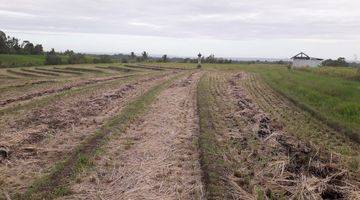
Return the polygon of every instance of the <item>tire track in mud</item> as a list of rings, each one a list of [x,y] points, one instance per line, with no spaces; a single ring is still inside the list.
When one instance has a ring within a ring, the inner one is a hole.
[[[110,118],[120,112],[127,103],[133,99],[141,95],[152,87],[166,80],[172,76],[173,72],[168,72],[170,73],[142,78],[122,85],[115,89],[109,90],[89,98],[78,99],[73,102],[66,103],[61,101],[41,109],[32,111],[23,119],[14,122],[13,129],[8,130],[6,139],[0,142],[0,146],[3,146],[10,151],[8,158],[4,159],[0,156],[0,170],[2,173],[0,179],[6,181],[7,185],[2,188],[12,192],[25,190],[27,184],[45,172],[55,163],[59,161],[59,158],[63,158],[77,146],[81,141],[85,139],[99,127]]]
[[[4,100],[0,101],[0,107],[6,106],[7,105],[11,103],[24,101],[26,100],[30,100],[36,97],[40,97],[46,95],[62,92],[68,90],[75,88],[82,87],[90,84],[94,84],[104,82],[118,79],[127,78],[135,75],[129,75],[125,76],[120,76],[103,78],[93,79],[90,80],[67,84],[64,86],[60,88],[54,88],[36,92],[17,97],[11,98]]]
[[[96,198],[105,199],[203,199],[203,192],[201,178],[201,171],[199,161],[199,156],[197,145],[198,121],[196,113],[196,101],[195,96],[197,83],[202,73],[197,72],[184,79],[177,81],[158,95],[156,102],[152,105],[148,113],[135,122],[120,136],[112,138],[103,150],[100,157],[95,160],[95,171],[81,178],[80,183],[75,183],[72,187],[73,195],[61,199],[92,199]]]

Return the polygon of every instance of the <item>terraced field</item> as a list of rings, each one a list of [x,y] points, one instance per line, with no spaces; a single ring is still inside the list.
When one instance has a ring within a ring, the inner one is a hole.
[[[1,115],[0,126],[0,199],[356,199],[360,198],[359,144],[344,134],[330,127],[274,90],[257,74],[242,69],[222,70],[217,67],[198,69],[191,65],[171,64],[85,65],[2,69],[0,79],[1,84],[0,111]]]

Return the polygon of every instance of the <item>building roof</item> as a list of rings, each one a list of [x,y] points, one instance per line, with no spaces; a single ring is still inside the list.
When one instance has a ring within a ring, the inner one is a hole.
[[[319,58],[314,58],[309,56],[306,54],[302,52],[292,57],[291,59],[292,59],[296,60],[294,59],[307,60],[324,60]]]

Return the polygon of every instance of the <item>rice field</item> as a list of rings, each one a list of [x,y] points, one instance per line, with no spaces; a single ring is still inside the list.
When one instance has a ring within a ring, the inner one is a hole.
[[[359,141],[360,107],[360,83],[350,71],[341,69],[289,70],[284,66],[276,65],[205,64],[202,69],[196,69],[196,64],[178,63],[144,63],[122,64],[106,64],[43,66],[0,69],[0,199],[307,199],[360,199],[360,146]]]

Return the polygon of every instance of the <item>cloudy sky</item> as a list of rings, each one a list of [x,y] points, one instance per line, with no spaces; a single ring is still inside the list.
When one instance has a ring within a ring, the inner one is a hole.
[[[353,60],[355,54],[360,55],[360,0],[354,0],[244,0],[131,0],[127,1],[119,0],[0,0],[0,30],[4,30],[6,34],[43,44],[46,49],[53,47],[57,50],[73,49],[82,52],[116,53],[120,52],[127,53],[131,51],[139,52],[145,50],[153,54],[165,54],[183,56],[193,56],[200,51],[206,54],[213,53],[217,56],[228,57],[251,57],[288,58],[302,50],[315,57],[332,58],[343,56]]]

